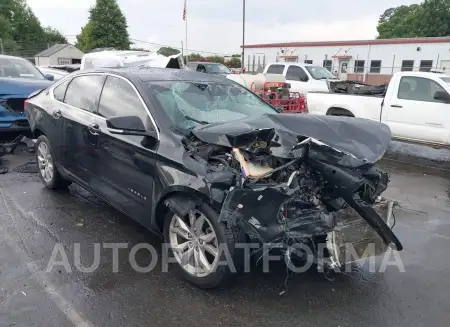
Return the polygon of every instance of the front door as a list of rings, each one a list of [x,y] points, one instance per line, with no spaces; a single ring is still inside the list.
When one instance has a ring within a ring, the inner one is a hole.
[[[311,83],[307,74],[303,68],[294,64],[288,66],[285,74],[286,78],[286,82],[291,85],[291,92],[298,92],[301,94],[306,94],[309,90],[314,91],[311,88]]]
[[[339,69],[338,78],[342,80],[347,80],[347,76],[349,60],[340,60],[339,63]]]
[[[64,142],[63,155],[61,160],[62,164],[75,179],[86,187],[90,187],[95,177],[96,166],[98,159],[98,139],[99,135],[96,123],[97,118],[94,114],[97,108],[101,91],[105,78],[102,74],[86,75],[76,76],[68,85],[64,100],[65,105],[64,112],[63,137]]]
[[[152,210],[154,176],[156,169],[156,152],[158,140],[148,136],[128,136],[109,133],[105,119],[116,116],[139,116],[147,128],[155,130],[144,103],[134,86],[125,78],[114,76],[108,76],[101,95],[98,111],[100,133],[98,145],[99,152],[98,173],[99,178],[94,187],[94,191],[117,206],[122,211],[150,227],[150,214]]]
[[[400,80],[390,99],[383,110],[387,110],[386,124],[390,127],[393,137],[414,140],[426,143],[446,144],[450,133],[450,104],[433,99],[436,91],[446,92],[444,88],[436,82],[428,78],[411,76],[403,76]]]

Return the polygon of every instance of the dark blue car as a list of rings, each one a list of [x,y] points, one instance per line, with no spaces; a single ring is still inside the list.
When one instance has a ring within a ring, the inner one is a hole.
[[[53,76],[48,75],[44,76],[31,62],[22,58],[9,56],[0,55],[0,135],[7,133],[5,132],[19,133],[27,135],[31,132],[28,122],[24,113],[24,102],[27,97],[36,90],[46,88],[53,83]]]

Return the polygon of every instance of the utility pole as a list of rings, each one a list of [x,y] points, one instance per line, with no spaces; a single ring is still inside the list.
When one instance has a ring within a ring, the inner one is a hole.
[[[1,39],[0,38],[0,43],[1,53],[4,54],[3,40]]]
[[[243,27],[242,44],[242,54],[241,69],[241,73],[243,73],[243,68],[245,67],[244,63],[245,59],[245,16],[246,4],[246,0],[243,0]]]

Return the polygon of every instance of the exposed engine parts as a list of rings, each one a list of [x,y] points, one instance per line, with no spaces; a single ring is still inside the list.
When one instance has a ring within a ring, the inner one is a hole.
[[[238,127],[231,131],[224,127],[221,136],[214,131],[196,130],[191,137],[185,140],[185,144],[191,157],[206,162],[210,173],[211,183],[228,181],[228,188],[222,204],[219,220],[238,226],[247,234],[252,242],[258,242],[262,244],[282,242],[287,245],[294,243],[308,243],[314,247],[321,243],[326,243],[330,247],[328,253],[339,256],[332,261],[341,265],[343,242],[349,240],[362,248],[361,242],[375,242],[379,251],[385,251],[389,245],[398,250],[402,250],[402,245],[387,224],[387,218],[391,215],[392,205],[385,201],[381,201],[381,195],[387,187],[389,180],[387,173],[373,165],[381,157],[379,153],[374,152],[364,158],[359,152],[363,148],[351,151],[333,146],[309,135],[294,135],[286,130],[284,121],[279,128],[263,129],[251,128],[250,124],[244,125],[249,131],[238,132]],[[356,235],[348,236],[348,225],[363,226],[358,229]],[[224,172],[230,177],[224,180]],[[391,208],[386,213],[386,207]]]

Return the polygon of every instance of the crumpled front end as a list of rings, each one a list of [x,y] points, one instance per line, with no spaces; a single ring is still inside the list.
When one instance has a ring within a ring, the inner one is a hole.
[[[329,145],[318,139],[281,127],[255,129],[241,133],[237,130],[225,132],[220,136],[216,133],[220,126],[214,126],[214,132],[210,135],[203,129],[198,132],[194,130],[193,135],[185,143],[192,157],[198,156],[207,161],[211,170],[224,169],[233,173],[235,178],[226,195],[220,214],[219,219],[227,224],[239,226],[249,237],[252,243],[267,244],[283,244],[288,246],[301,243],[315,249],[321,244],[326,244],[326,259],[334,265],[343,265],[349,262],[348,245],[361,257],[381,254],[391,247],[400,251],[403,247],[389,225],[394,202],[381,199],[381,195],[386,189],[389,181],[388,174],[375,166],[372,159],[383,154],[379,145],[370,162],[356,152],[352,153]],[[371,152],[368,146],[365,152]],[[368,246],[372,251],[367,252]]]

